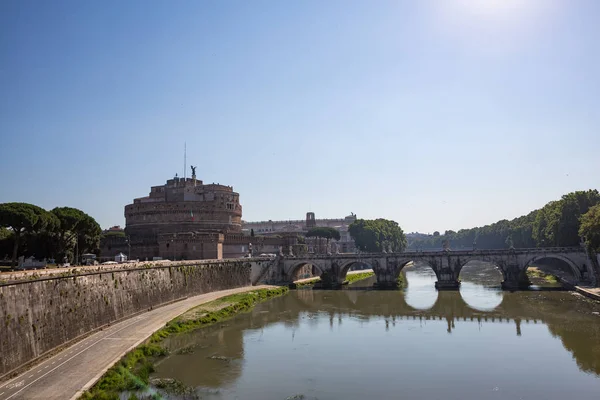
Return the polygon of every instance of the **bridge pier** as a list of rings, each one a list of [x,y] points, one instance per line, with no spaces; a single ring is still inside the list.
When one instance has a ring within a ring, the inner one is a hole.
[[[377,281],[374,285],[375,289],[386,290],[395,290],[400,288],[400,287],[397,281],[391,282],[382,281],[382,282]]]
[[[436,274],[437,280],[434,287],[438,290],[458,290],[460,286],[460,282],[458,278],[460,271],[461,264],[459,258],[455,259],[449,256],[444,256],[438,264],[430,260],[430,264]]]
[[[382,266],[378,263],[374,263],[373,267],[376,277],[376,282],[374,286],[378,289],[387,290],[393,290],[399,288],[398,277],[400,273],[397,263],[393,262],[387,262],[387,259],[384,266]]]
[[[515,264],[504,266],[503,270],[505,279],[501,284],[502,289],[507,290],[520,290],[527,289],[531,284],[531,283],[526,273],[526,267],[521,267]]]
[[[438,290],[458,290],[460,287],[460,282],[457,280],[447,280],[441,281],[443,280],[439,280],[435,282],[435,288]]]
[[[340,279],[336,271],[328,270],[330,271],[323,271],[320,277],[320,282],[314,285],[313,288],[322,289],[340,289],[343,283]]]

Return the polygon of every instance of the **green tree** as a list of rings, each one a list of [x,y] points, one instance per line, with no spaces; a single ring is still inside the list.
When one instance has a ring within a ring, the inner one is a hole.
[[[537,214],[533,225],[532,234],[537,246],[541,247],[560,246],[577,246],[580,240],[579,236],[580,220],[581,216],[587,212],[590,208],[600,203],[600,193],[595,190],[573,192],[562,196],[561,200],[551,202],[545,205]]]
[[[13,234],[12,230],[4,227],[0,227],[0,259],[4,259],[6,257],[10,254],[12,254],[14,242]]]
[[[25,233],[30,233],[39,231],[45,228],[52,219],[44,209],[34,205],[26,203],[4,203],[0,205],[0,226],[11,229],[14,236],[14,242],[11,266],[14,268],[17,259],[19,247],[22,238]]]
[[[559,200],[550,202],[540,209],[512,220],[502,220],[492,224],[470,229],[462,229],[457,232],[446,231],[444,235],[421,235],[412,239],[409,246],[413,249],[438,249],[443,246],[444,239],[450,241],[455,249],[460,248],[469,248],[476,243],[478,249],[499,249],[507,247],[506,238],[510,235],[515,248],[549,247],[558,246],[577,246],[580,240],[578,233],[581,215],[585,214],[589,208],[600,203],[600,195],[597,190],[588,190],[569,193],[565,195]]]
[[[12,231],[5,227],[0,227],[0,240],[5,240],[11,237],[12,235]]]
[[[250,235],[252,237],[256,236],[255,235],[254,230],[255,229],[251,228]]]
[[[433,234],[434,237],[438,237],[440,236],[440,232],[439,231],[435,231]]]
[[[120,230],[118,231],[108,231],[101,234],[101,238],[124,238],[127,236],[125,232]]]
[[[327,239],[331,239],[340,240],[340,234],[338,230],[334,228],[328,227],[314,227],[309,229],[305,237],[318,237]]]
[[[584,237],[587,245],[589,249],[595,252],[600,252],[600,204],[589,208],[586,214],[582,214],[580,227],[578,232],[580,236]]]
[[[383,219],[370,220],[358,219],[350,225],[349,232],[354,240],[356,245],[359,250],[369,252],[382,252],[390,249],[394,252],[398,252],[403,251],[406,246],[406,238],[404,232],[395,221]]]
[[[101,231],[99,224],[92,217],[80,210],[68,207],[58,207],[50,211],[58,218],[58,224],[55,230],[55,234],[57,241],[59,257],[70,256],[77,247],[79,255],[89,251],[97,252]]]
[[[314,227],[309,229],[305,237],[315,237],[322,238],[326,239],[326,245],[329,249],[329,243],[331,239],[340,240],[341,237],[339,232],[337,229],[329,227]]]

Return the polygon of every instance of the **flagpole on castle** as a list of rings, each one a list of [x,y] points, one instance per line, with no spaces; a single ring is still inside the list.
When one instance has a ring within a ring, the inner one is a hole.
[[[186,163],[186,142],[184,142],[184,176],[184,183],[186,179],[187,166]]]

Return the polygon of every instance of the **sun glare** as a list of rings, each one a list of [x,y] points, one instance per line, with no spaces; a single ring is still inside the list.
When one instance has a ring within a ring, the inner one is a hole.
[[[529,0],[457,0],[457,7],[462,7],[464,12],[470,13],[474,16],[498,18],[502,18],[521,13],[532,7],[536,1]]]
[[[433,5],[432,14],[435,19],[435,26],[447,36],[461,38],[467,42],[476,44],[515,47],[518,43],[531,39],[551,20],[550,16],[556,9],[557,2],[553,0],[433,0],[428,4]]]

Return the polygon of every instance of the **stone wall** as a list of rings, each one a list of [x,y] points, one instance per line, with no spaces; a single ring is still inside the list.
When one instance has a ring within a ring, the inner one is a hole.
[[[59,277],[42,277],[36,280],[20,282],[11,282],[0,285],[0,377],[14,369],[75,338],[104,325],[171,301],[208,292],[250,285],[251,262],[231,261],[201,263],[197,261],[182,265],[138,267],[134,269],[100,270]]]

